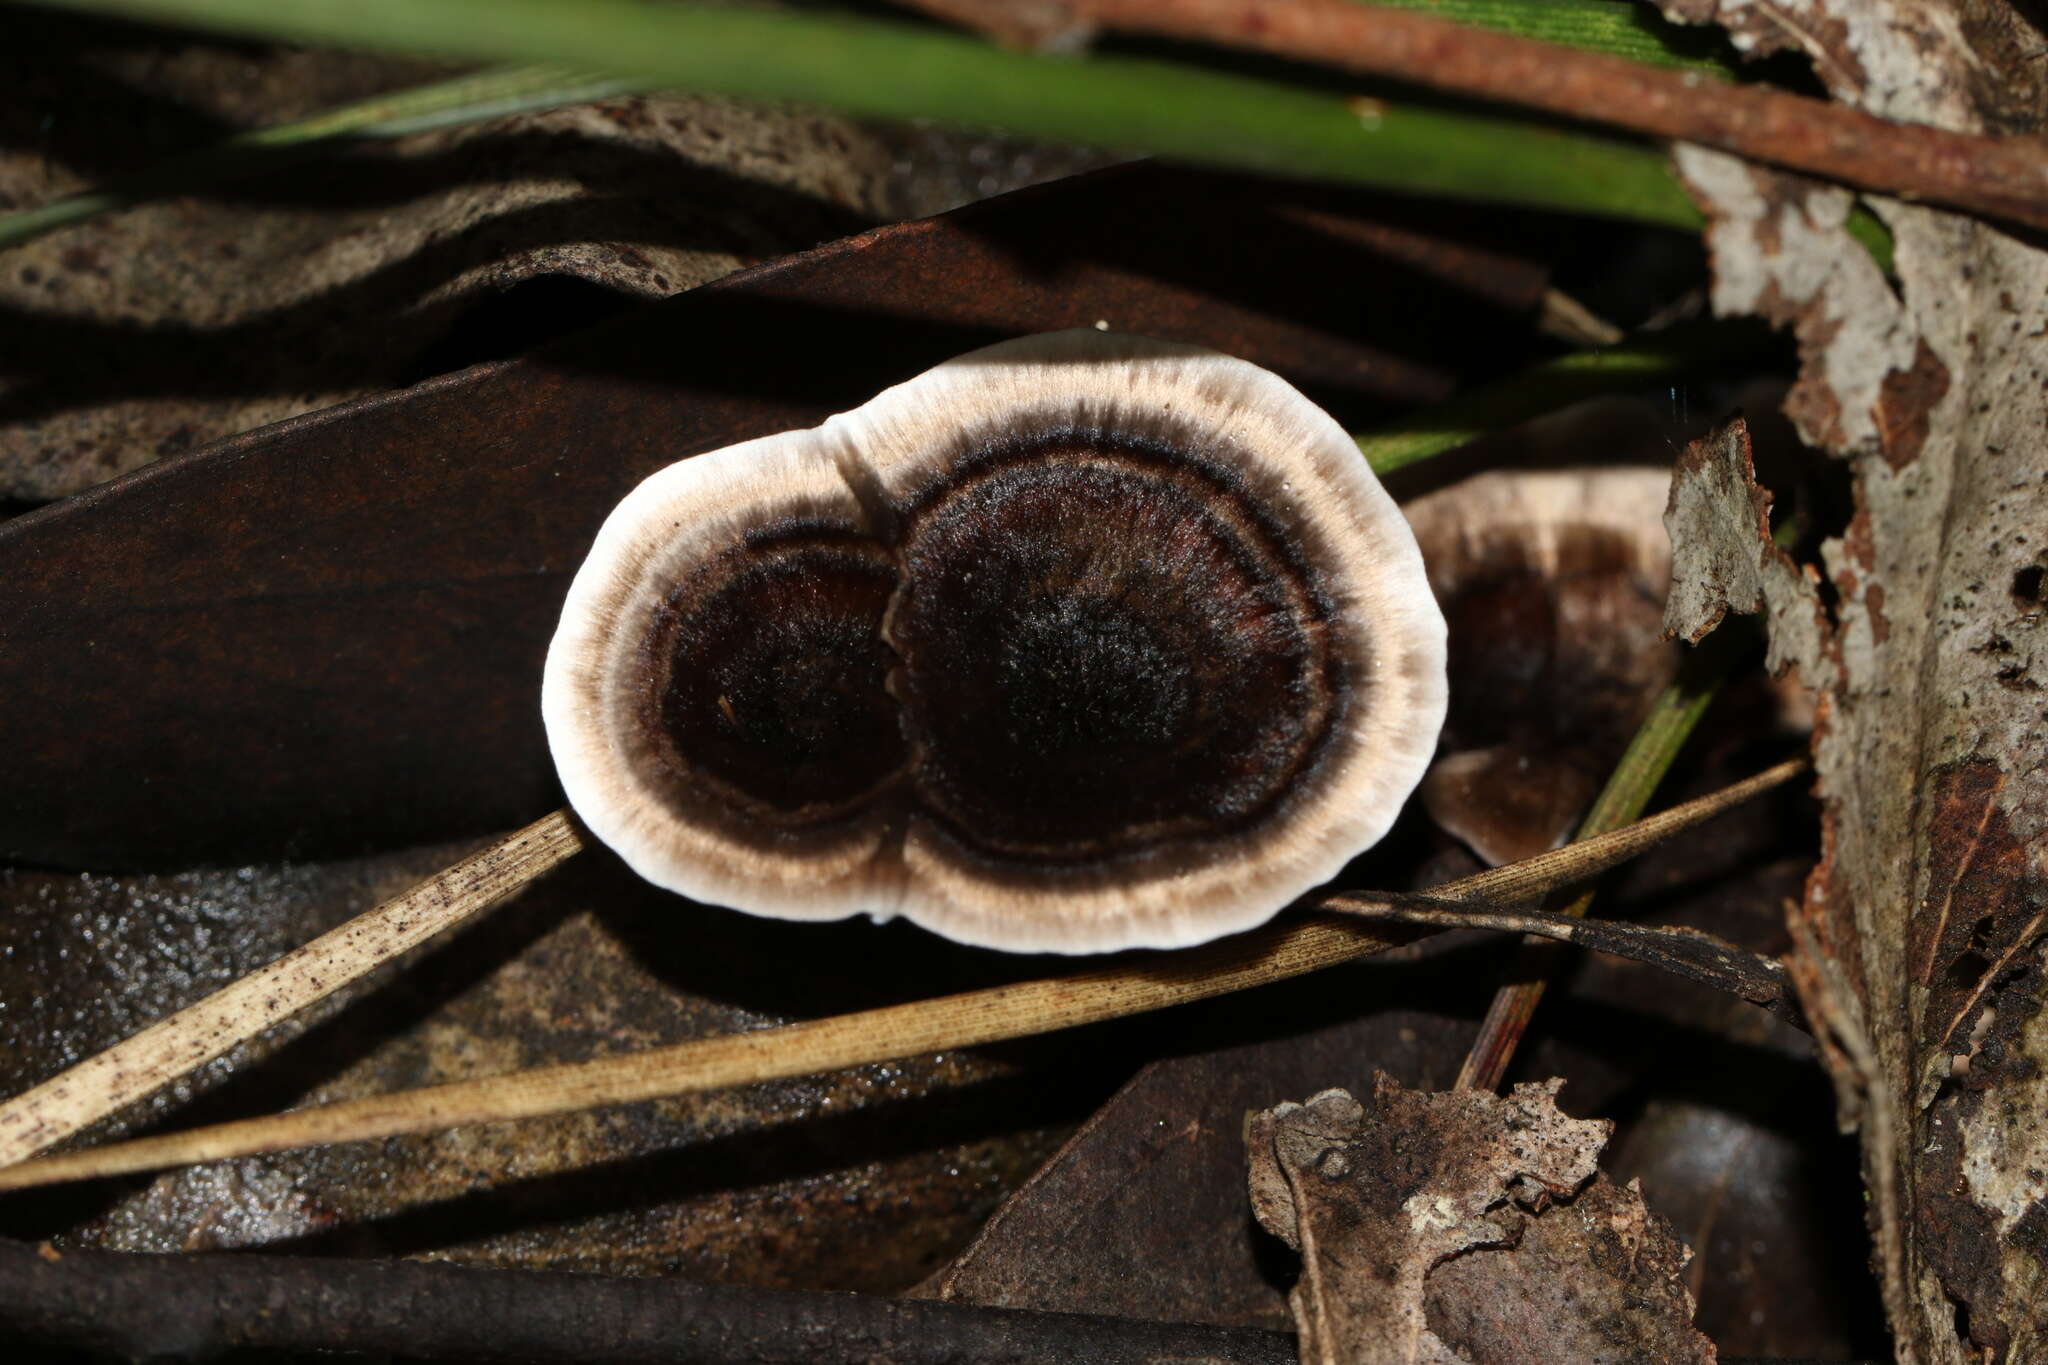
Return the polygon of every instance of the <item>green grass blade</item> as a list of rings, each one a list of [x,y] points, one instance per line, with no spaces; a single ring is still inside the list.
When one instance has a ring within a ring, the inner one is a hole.
[[[442,127],[541,109],[614,97],[646,88],[646,83],[547,66],[494,68],[349,104],[305,119],[252,132],[235,139],[231,145],[280,146],[333,136],[395,138]]]
[[[1617,217],[1693,230],[1701,221],[1658,152],[1648,146],[1503,119],[1347,99],[1262,80],[1161,61],[1053,56],[1009,51],[936,28],[831,15],[639,0],[43,0],[61,7],[197,26],[239,35],[611,73],[646,87],[803,103],[869,117],[914,118],[1224,166],[1365,183],[1391,189]]]

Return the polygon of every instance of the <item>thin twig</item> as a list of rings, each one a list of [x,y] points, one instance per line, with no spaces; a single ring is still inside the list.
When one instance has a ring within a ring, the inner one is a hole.
[[[1074,53],[1083,50],[1093,36],[1093,26],[1076,17],[1063,0],[897,0],[907,8],[921,11],[1007,46],[1029,51]]]
[[[1732,86],[1607,55],[1453,23],[1429,15],[1357,4],[1350,0],[1067,0],[1077,15],[1111,27],[1238,46],[1706,146],[1899,197],[1943,204],[2038,227],[2048,226],[2048,156],[2037,138],[1964,135],[1925,125],[1896,123],[1841,105],[1753,85]]]
[[[871,1365],[881,1359],[899,1365],[1124,1365],[1135,1361],[1222,1365],[1291,1365],[1300,1358],[1293,1332],[986,1306],[941,1300],[690,1283],[675,1278],[484,1268],[427,1262],[230,1253],[164,1254],[50,1248],[0,1240],[0,1334],[132,1360],[164,1358],[173,1342],[179,1358],[340,1352],[352,1356],[555,1365]],[[1722,1358],[1726,1365],[1793,1365],[1789,1362]]]
[[[492,844],[397,897],[361,915],[0,1106],[0,1166],[18,1162],[158,1090],[430,938],[501,901],[585,846],[566,812],[558,811]]]
[[[554,1066],[325,1105],[59,1155],[0,1170],[0,1191],[288,1149],[570,1112],[834,1070],[1005,1040],[1146,1012],[1274,982],[1375,954],[1412,938],[1411,933],[1377,931],[1350,917],[1311,914],[1185,952],[1148,957],[1071,977],[1023,983],[764,1030],[701,1040],[597,1061]],[[1806,770],[1805,760],[1795,760],[1615,832],[1436,888],[1435,897],[1501,906],[1527,904],[1564,885],[1583,880]]]
[[[1443,928],[1470,928],[1538,936],[1639,962],[1751,1002],[1804,1029],[1805,1020],[1789,987],[1783,961],[1746,950],[1699,930],[1584,919],[1568,910],[1471,908],[1435,897],[1406,895],[1371,898],[1336,896],[1324,899],[1320,908],[1380,921]]]

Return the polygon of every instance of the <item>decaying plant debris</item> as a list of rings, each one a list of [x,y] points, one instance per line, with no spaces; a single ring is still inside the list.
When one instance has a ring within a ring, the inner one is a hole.
[[[1336,1089],[1251,1116],[1247,1133],[1252,1204],[1261,1224],[1301,1253],[1304,1271],[1292,1295],[1304,1365],[1440,1365],[1514,1357],[1547,1360],[1708,1362],[1713,1348],[1691,1325],[1693,1303],[1678,1275],[1690,1255],[1643,1205],[1640,1190],[1595,1179],[1610,1123],[1568,1119],[1554,1104],[1559,1082],[1519,1085],[1505,1098],[1481,1090],[1417,1093],[1380,1074],[1365,1100]]]
[[[2034,1359],[2048,1344],[2044,1137],[2048,1132],[2039,934],[2048,918],[2048,635],[2042,629],[2048,544],[2048,423],[2040,396],[2048,373],[2048,261],[2029,234],[1904,203],[1875,205],[1897,238],[1897,290],[1843,235],[1844,192],[1692,150],[1679,163],[1709,216],[1717,311],[1763,313],[1798,336],[1803,372],[1787,406],[1806,441],[1843,459],[1854,481],[1855,515],[1822,552],[1832,608],[1756,543],[1766,530],[1733,493],[1747,476],[1733,447],[1689,475],[1678,496],[1690,536],[1726,564],[1763,565],[1760,586],[1719,580],[1718,591],[1765,599],[1776,655],[1824,692],[1815,745],[1827,822],[1823,859],[1794,918],[1796,977],[1821,1034],[1844,1121],[1862,1132],[1871,1223],[1902,1360]],[[1962,130],[2041,126],[2039,105],[2021,105],[2039,63],[1998,62],[2023,74],[2010,85],[1985,80],[1989,60],[2012,54],[2016,17],[1997,2],[1950,7],[1919,0],[1850,5],[1821,0],[1779,8],[1730,3],[1700,9],[1756,42],[1799,42],[1837,98],[1884,115]]]
[[[1215,1235],[1245,1220],[1245,1115],[1335,1085],[1368,1094],[1377,1068],[1423,1091],[1451,1087],[1493,984],[1512,963],[1513,942],[1444,935],[1351,967],[1251,994],[1182,1027],[1173,1054],[1148,1063],[1009,1199],[965,1250],[919,1291],[955,1301],[1170,1321],[1292,1326],[1285,1293],[1297,1262],[1270,1235]],[[1617,1184],[1641,1179],[1651,1203],[1699,1253],[1683,1273],[1699,1304],[1697,1323],[1729,1356],[1843,1357],[1870,1348],[1855,1326],[1876,1319],[1870,1295],[1858,1292],[1864,1247],[1827,1231],[1857,1216],[1853,1185],[1835,1186],[1850,1153],[1800,1136],[1831,1126],[1829,1098],[1814,1082],[1809,1039],[1750,1005],[1618,958],[1587,959],[1567,990],[1546,1001],[1543,1025],[1529,1041],[1528,1073],[1570,1077],[1561,1099],[1573,1115],[1622,1115],[1622,1133],[1606,1160]],[[1804,827],[1795,792],[1719,820],[1708,837],[1681,842],[1609,882],[1602,892],[1620,917],[1699,925],[1768,952],[1783,946],[1782,907],[1811,862],[1782,831]],[[1649,1073],[1687,1078],[1679,1092],[1636,1106]]]
[[[810,111],[764,109],[712,99],[628,96],[362,143],[288,172],[138,206],[8,250],[0,271],[0,320],[34,343],[0,350],[8,370],[0,411],[0,501],[44,502],[222,437],[525,349],[635,303],[669,296],[750,265],[894,218],[918,216],[1103,159],[930,132],[908,135]],[[276,122],[432,77],[438,69],[420,61],[187,41],[161,44],[22,9],[12,14],[0,71],[22,116],[0,150],[0,209],[44,203],[143,163],[204,145],[222,129]],[[95,362],[112,345],[124,356],[118,375]]]

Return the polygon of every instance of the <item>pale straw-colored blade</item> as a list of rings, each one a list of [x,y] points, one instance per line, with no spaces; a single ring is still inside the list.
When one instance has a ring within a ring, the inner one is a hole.
[[[0,1105],[0,1166],[19,1162],[162,1088],[419,944],[504,899],[584,847],[566,812],[558,811],[507,836],[420,884],[11,1100]]]

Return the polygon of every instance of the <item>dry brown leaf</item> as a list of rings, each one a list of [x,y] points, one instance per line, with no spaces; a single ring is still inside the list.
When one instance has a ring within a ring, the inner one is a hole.
[[[1871,201],[1895,237],[1896,287],[1848,236],[1846,191],[1689,148],[1678,165],[1708,216],[1717,312],[1762,314],[1795,333],[1803,370],[1786,408],[1804,438],[1849,465],[1856,514],[1821,553],[1834,598],[1824,629],[1780,631],[1773,647],[1825,686],[1815,746],[1825,821],[1824,857],[1793,920],[1793,971],[1819,1035],[1845,1124],[1859,1128],[1888,1314],[1902,1362],[2037,1358],[2048,1348],[2048,1263],[2040,1249],[2048,1220],[2048,1043],[2040,946],[2048,919],[2048,592],[2048,489],[2040,454],[2048,442],[2048,259],[2035,236],[1912,204]],[[1966,131],[2041,132],[2039,37],[2003,0],[1683,1],[1759,44],[1788,43],[1806,52],[1838,98],[1880,115]],[[1703,515],[1694,530],[1757,555],[1755,516],[1732,497],[1719,530]]]
[[[1477,1365],[1524,1361],[1570,1361],[1582,1365],[1645,1365],[1649,1362],[1708,1362],[1716,1359],[1712,1345],[1692,1324],[1694,1304],[1683,1275],[1691,1255],[1664,1220],[1646,1207],[1638,1181],[1620,1186],[1599,1173],[1576,1197],[1526,1221],[1519,1244],[1510,1249],[1480,1248],[1440,1265],[1426,1283],[1430,1331],[1445,1347],[1447,1359]]]
[[[1338,1089],[1254,1115],[1249,1126],[1251,1198],[1259,1222],[1301,1252],[1304,1270],[1292,1297],[1305,1365],[1481,1365],[1505,1359],[1576,1359],[1598,1361],[1711,1361],[1713,1347],[1691,1327],[1692,1301],[1679,1276],[1688,1255],[1665,1226],[1643,1207],[1638,1191],[1592,1182],[1611,1123],[1567,1118],[1554,1103],[1561,1080],[1518,1086],[1506,1098],[1484,1091],[1415,1092],[1380,1074],[1366,1103]]]

